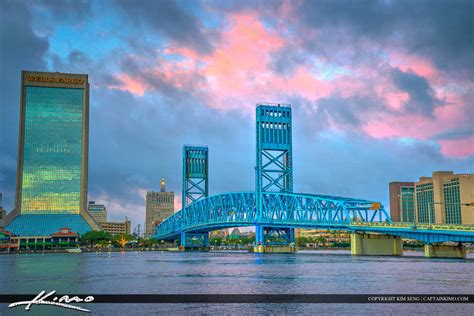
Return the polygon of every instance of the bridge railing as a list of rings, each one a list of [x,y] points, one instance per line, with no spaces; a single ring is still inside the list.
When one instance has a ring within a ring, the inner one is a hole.
[[[429,224],[423,223],[423,224],[411,222],[407,223],[397,222],[388,223],[384,222],[365,222],[355,221],[351,223],[351,226],[377,227],[392,228],[412,228],[430,230],[439,230],[462,231],[474,231],[474,225],[463,225],[441,224]]]

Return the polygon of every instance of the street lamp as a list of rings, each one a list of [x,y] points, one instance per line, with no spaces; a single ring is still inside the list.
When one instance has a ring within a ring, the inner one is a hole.
[[[428,228],[431,229],[431,202],[428,202],[428,224],[429,224]]]

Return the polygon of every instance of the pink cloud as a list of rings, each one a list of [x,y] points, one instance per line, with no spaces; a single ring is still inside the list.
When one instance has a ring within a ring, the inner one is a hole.
[[[176,212],[182,209],[182,196],[179,194],[175,194],[174,199],[174,211]]]
[[[188,47],[173,44],[160,51],[158,55],[146,71],[150,75],[174,87],[192,94],[210,107],[223,110],[239,109],[252,114],[255,102],[264,101],[286,102],[290,96],[297,96],[316,103],[320,99],[337,95],[343,98],[358,96],[376,97],[381,106],[367,109],[364,113],[362,131],[375,138],[396,138],[407,137],[423,140],[466,123],[466,105],[463,93],[453,89],[453,82],[448,82],[429,59],[397,50],[388,50],[388,60],[383,58],[367,61],[363,63],[342,65],[331,63],[331,56],[307,56],[308,60],[297,66],[290,75],[283,76],[274,72],[272,66],[273,59],[276,53],[281,54],[285,47],[302,46],[301,38],[296,34],[278,31],[279,25],[271,27],[265,26],[256,12],[245,12],[228,15],[226,24],[211,54],[202,54]],[[432,86],[438,98],[443,100],[446,105],[435,107],[432,117],[406,112],[405,106],[410,100],[410,94],[395,87],[390,75],[391,67],[397,67],[403,71],[412,71],[428,80]],[[116,78],[122,83],[118,88],[142,96],[147,90],[157,88],[143,80],[120,73]],[[291,15],[292,6],[288,1],[280,9],[283,15]],[[366,49],[378,52],[382,49],[377,44],[367,43]],[[443,152],[448,155],[455,152],[447,147],[448,141],[442,144]],[[454,83],[454,88],[466,89],[466,83]],[[332,122],[331,127],[338,130],[348,128]],[[351,57],[351,47],[343,47]],[[307,30],[314,33],[318,30]]]
[[[404,52],[397,50],[393,50],[390,54],[389,61],[392,66],[400,68],[401,70],[405,72],[410,70],[414,71],[417,75],[422,76],[426,78],[434,79],[438,76],[438,72],[430,60],[416,55],[408,54]]]
[[[406,137],[415,138],[421,140],[426,140],[445,131],[453,130],[465,125],[469,124],[469,110],[465,104],[452,95],[446,98],[446,105],[434,109],[433,117],[428,117],[420,114],[397,112],[381,112],[373,114],[363,127],[363,131],[374,138],[397,138]],[[389,106],[395,110],[405,100],[407,96],[403,96],[388,94],[386,99]],[[393,102],[393,106],[389,105]]]
[[[463,157],[467,157],[474,154],[474,136],[463,139],[440,140],[439,143],[441,146],[441,153],[446,156],[453,157],[457,157],[461,158]]]
[[[108,87],[110,88],[114,88],[122,90],[127,91],[134,94],[139,96],[143,96],[145,92],[148,88],[148,85],[140,80],[138,77],[132,77],[124,73],[116,75],[116,79],[121,82],[120,83],[119,85],[112,85]]]
[[[363,131],[374,138],[396,138],[407,137],[425,140],[426,139],[433,134],[432,128],[432,124],[429,119],[423,116],[419,115],[402,114],[396,115],[389,113],[385,114],[381,113],[367,122],[362,128]]]

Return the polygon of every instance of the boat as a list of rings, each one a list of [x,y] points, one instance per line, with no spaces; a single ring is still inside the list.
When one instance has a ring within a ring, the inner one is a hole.
[[[72,248],[70,249],[66,249],[66,252],[71,253],[80,253],[82,252],[81,248]]]

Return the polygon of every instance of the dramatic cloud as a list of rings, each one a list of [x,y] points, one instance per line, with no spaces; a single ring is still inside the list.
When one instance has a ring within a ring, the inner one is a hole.
[[[13,205],[15,182],[19,118],[19,98],[21,70],[42,70],[48,68],[43,58],[49,47],[48,40],[37,36],[34,32],[29,22],[32,17],[25,3],[14,1],[0,1],[0,71],[4,79],[0,87],[0,192],[4,193],[4,202],[9,208]]]
[[[431,116],[436,106],[442,104],[441,100],[436,99],[435,93],[426,79],[411,71],[405,72],[395,69],[392,72],[392,76],[395,86],[409,95],[409,99],[405,105],[405,110],[415,113],[419,113]]]
[[[363,38],[368,38],[375,42],[381,43],[387,46],[392,44],[400,46],[410,53],[429,56],[438,66],[445,70],[456,70],[464,73],[468,72],[472,75],[474,67],[474,30],[472,26],[473,20],[474,5],[472,1],[464,0],[457,0],[448,2],[441,0],[426,0],[418,1],[402,0],[398,1],[368,0],[359,1],[341,0],[332,1],[326,0],[318,1],[304,1],[298,7],[299,17],[305,27],[309,27],[321,32],[326,32],[332,35],[339,33],[348,32],[353,37],[353,41],[357,41]]]
[[[144,28],[140,30],[144,33],[159,33],[174,41],[187,45],[201,52],[206,53],[212,50],[212,45],[206,36],[206,32],[200,20],[175,2],[171,1],[161,1],[158,3],[152,1],[142,0],[118,0],[117,3],[122,10],[126,19]],[[188,5],[197,5],[191,1],[184,1]]]
[[[254,189],[255,141],[254,123],[255,103],[263,101],[290,103],[293,111],[295,191],[377,199],[388,205],[388,181],[412,181],[435,170],[452,170],[456,172],[472,172],[474,163],[474,92],[473,1],[322,1],[116,1],[37,1],[33,3],[18,1],[0,1],[1,71],[6,80],[0,87],[0,187],[8,210],[13,206],[17,150],[20,73],[22,69],[87,73],[91,84],[90,105],[90,134],[89,199],[107,204],[111,219],[121,220],[127,215],[136,225],[144,222],[146,191],[159,189],[161,176],[167,178],[167,188],[176,192],[176,203],[180,204],[182,149],[183,144],[206,144],[210,151],[210,193]]]

